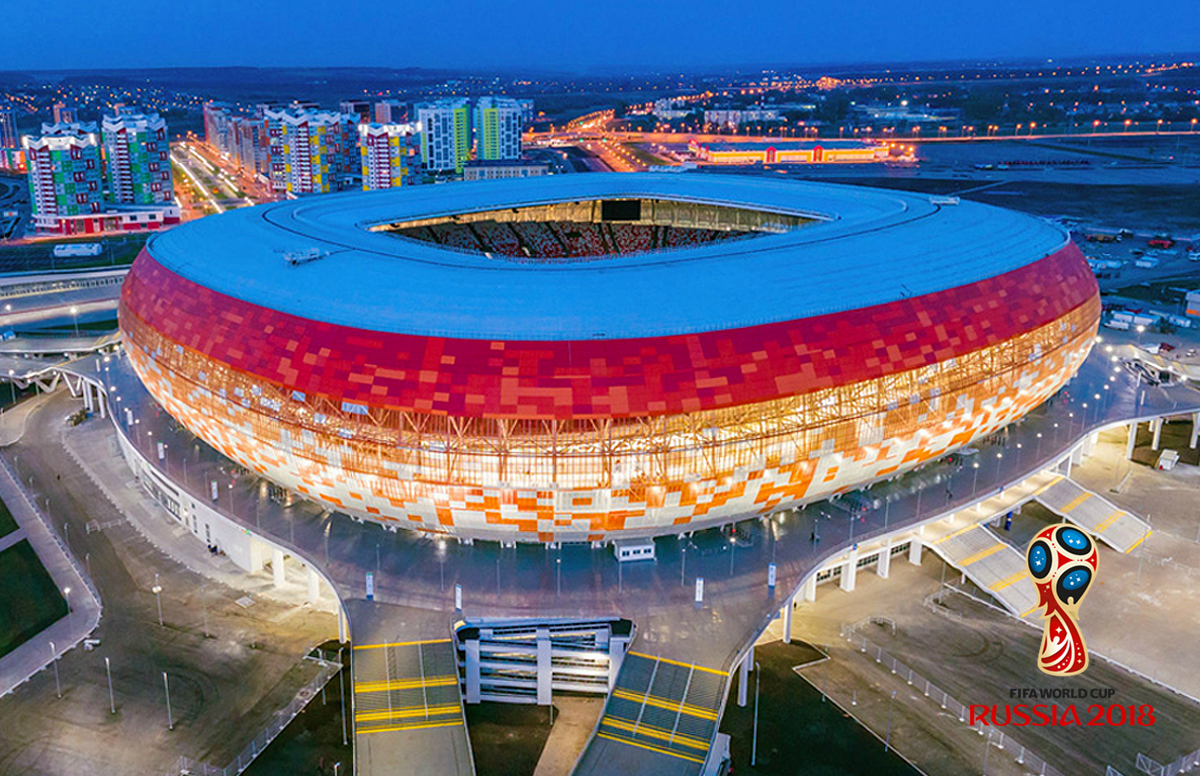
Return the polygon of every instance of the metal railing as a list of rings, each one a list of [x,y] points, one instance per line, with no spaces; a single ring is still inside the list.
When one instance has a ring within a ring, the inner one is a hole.
[[[1175,776],[1188,772],[1195,766],[1200,765],[1200,749],[1182,756],[1169,764],[1163,765],[1139,752],[1136,761],[1136,769],[1152,776]]]
[[[321,657],[315,658],[310,656],[304,659],[316,661],[321,667],[319,673],[299,691],[286,707],[276,712],[264,728],[227,766],[221,768],[181,755],[174,770],[170,771],[166,776],[237,776],[247,769],[250,765],[304,708],[341,669],[341,664]]]
[[[924,696],[939,705],[941,709],[956,715],[962,724],[968,724],[968,708],[878,646],[873,644],[856,630],[860,625],[841,625],[841,635],[861,652],[875,656],[875,662],[885,667],[912,686],[923,692]],[[990,745],[1002,750],[1015,752],[1014,760],[1025,767],[1026,772],[1040,776],[1064,776],[1061,772],[997,728],[979,723],[970,727],[982,736],[986,734]]]
[[[955,592],[949,588],[941,588],[923,599],[923,606],[933,612],[955,620],[963,620],[964,616],[961,612],[947,607],[942,604],[943,599]]]

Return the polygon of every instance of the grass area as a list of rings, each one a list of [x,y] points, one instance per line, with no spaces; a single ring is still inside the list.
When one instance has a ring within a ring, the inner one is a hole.
[[[92,237],[51,242],[45,241],[14,245],[0,244],[0,272],[17,272],[51,270],[77,270],[100,267],[130,265],[141,250],[150,234],[133,236]],[[70,257],[60,258],[53,255],[54,246],[62,242],[97,242],[103,246],[101,255],[93,257]]]
[[[47,627],[68,614],[67,604],[63,596],[40,562],[28,540],[23,540],[0,553],[0,610],[0,656],[6,655]]]
[[[0,502],[0,537],[5,536],[14,531],[19,527],[7,507],[1,500]]]
[[[467,727],[475,760],[476,773],[480,776],[524,776],[534,772],[550,732],[549,709],[541,706],[494,703],[466,705]]]
[[[115,317],[107,319],[87,322],[79,322],[77,326],[69,323],[53,326],[40,326],[33,330],[27,331],[17,327],[19,333],[35,336],[73,336],[77,330],[82,337],[91,334],[100,334],[118,330],[118,322]]]

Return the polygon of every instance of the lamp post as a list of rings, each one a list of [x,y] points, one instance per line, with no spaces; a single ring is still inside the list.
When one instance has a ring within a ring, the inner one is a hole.
[[[112,683],[111,669],[109,657],[105,657],[106,675],[107,675],[108,687],[110,698],[110,713],[115,714],[115,702]]]
[[[156,597],[159,625],[163,626],[164,624],[161,605],[161,594],[162,588],[158,581],[159,575],[155,572],[155,583],[151,589]]]
[[[165,671],[162,674],[166,699],[166,703],[168,720],[168,729],[173,731],[173,721],[170,702],[168,677]]]
[[[973,479],[973,486],[972,497],[977,493],[977,487],[979,472],[979,464],[977,461],[973,463],[974,474]]]
[[[887,727],[885,739],[885,754],[890,750],[890,733],[893,707],[897,691],[893,690],[890,697],[887,723]]]
[[[70,309],[73,319],[74,330],[76,338],[79,338],[79,333],[77,317],[77,313],[78,311],[76,306],[72,306]]]
[[[736,536],[730,536],[730,553],[731,551],[730,576],[732,577],[734,573],[734,563],[736,552]]]
[[[752,753],[751,764],[752,767],[756,765],[757,741],[758,716],[761,670],[758,662],[756,660],[755,665],[755,699],[753,721]]]
[[[51,651],[55,677],[56,689],[56,695],[60,700],[62,696],[58,667],[58,657],[54,642],[50,640],[49,644]]]

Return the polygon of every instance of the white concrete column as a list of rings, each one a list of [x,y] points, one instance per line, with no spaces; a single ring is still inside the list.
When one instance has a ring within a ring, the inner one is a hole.
[[[284,554],[281,549],[273,548],[272,555],[273,581],[275,587],[281,587],[285,584],[284,563]]]
[[[857,550],[851,549],[848,554],[849,556],[843,565],[840,577],[840,583],[841,589],[847,592],[851,592],[855,589],[858,555]]]
[[[1163,420],[1160,418],[1153,421],[1152,422],[1153,437],[1151,449],[1156,451],[1159,449],[1161,441],[1161,434],[1163,426]]]
[[[480,673],[480,651],[478,639],[470,639],[465,642],[466,703],[475,704],[481,702]]]
[[[1135,421],[1131,421],[1128,425],[1126,456],[1126,460],[1132,460],[1136,445],[1137,432],[1139,424]]]
[[[793,616],[794,608],[796,603],[795,596],[789,596],[786,600],[783,609],[783,630],[782,641],[786,644],[791,642]]]
[[[1193,413],[1193,427],[1189,446],[1191,449],[1195,449],[1200,441],[1200,413]]]
[[[308,567],[308,602],[314,605],[318,602],[320,590],[320,578],[313,568]]]
[[[265,554],[268,547],[266,544],[255,538],[251,537],[249,540],[249,567],[247,570],[252,573],[262,570],[266,562]]]
[[[347,625],[344,609],[339,602],[337,615],[338,629],[338,637],[339,643],[344,643],[348,640]]]
[[[919,536],[914,535],[911,539],[908,555],[908,561],[912,564],[917,565],[921,565],[921,561],[923,542]]]
[[[105,392],[98,390],[97,393],[97,402],[99,406],[100,415],[102,419],[107,418],[107,396]]]
[[[889,539],[880,551],[876,565],[876,569],[878,576],[885,578],[889,576],[892,541]]]
[[[536,647],[537,651],[537,704],[543,706],[550,705],[552,701],[552,685],[551,644],[549,630],[545,627],[538,627],[537,632]]]
[[[803,599],[807,602],[813,602],[816,600],[817,576],[815,573],[809,577],[805,583],[803,590]]]
[[[738,695],[737,702],[739,707],[744,707],[747,705],[748,695],[749,671],[748,661],[745,657],[741,662],[739,670],[739,676]]]
[[[754,672],[755,652],[755,646],[751,645],[746,656],[747,668],[747,672]]]
[[[93,411],[91,388],[91,384],[87,381],[81,380],[82,396],[86,410],[90,412]]]

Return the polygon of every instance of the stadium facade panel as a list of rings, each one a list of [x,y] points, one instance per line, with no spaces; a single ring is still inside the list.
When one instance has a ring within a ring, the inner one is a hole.
[[[646,198],[782,212],[780,202],[793,203],[791,229],[712,244],[610,256],[517,257],[470,251],[370,232],[385,224],[453,215],[436,201],[416,208],[411,194],[363,195],[249,210],[200,222],[227,220],[222,235],[187,235],[190,225],[158,238],[138,257],[123,290],[120,315],[130,361],[148,389],[169,413],[224,454],[285,487],[359,517],[410,528],[478,537],[538,541],[597,539],[687,530],[822,498],[907,470],[1017,420],[1061,388],[1080,366],[1094,340],[1100,309],[1097,286],[1079,251],[1058,230],[1026,217],[967,203],[936,205],[917,195],[708,176],[586,176],[574,181],[491,183],[480,201],[456,203],[461,213],[551,203]],[[942,231],[993,247],[965,266],[940,261],[940,244],[926,245],[927,265],[909,242]],[[618,235],[674,227],[630,218],[629,207],[610,208],[624,223],[582,219],[565,234],[598,229],[597,245],[619,246]],[[665,299],[675,288],[697,294],[665,303],[667,322],[629,300],[620,288],[674,275],[679,282],[657,290]],[[417,310],[393,311],[379,292],[428,275],[433,260],[440,283],[425,287]],[[725,309],[738,290],[696,279],[710,269],[721,274],[741,261],[740,281],[761,289],[749,309]],[[286,262],[265,236],[292,248],[298,217],[306,223],[304,262]],[[888,249],[906,263],[904,280],[888,291],[870,273],[889,273]],[[472,315],[473,299],[488,283],[503,314]],[[580,335],[594,317],[626,312],[606,327],[625,336]],[[325,289],[311,286],[310,265],[345,275]],[[241,253],[242,262],[215,267],[203,257],[223,249]],[[576,288],[591,285],[590,308],[577,310]],[[778,287],[795,288],[798,274],[811,287],[788,300]],[[564,291],[556,304],[542,297],[556,286]],[[363,304],[354,316],[345,305],[356,298]],[[564,234],[555,220],[546,234]]]

